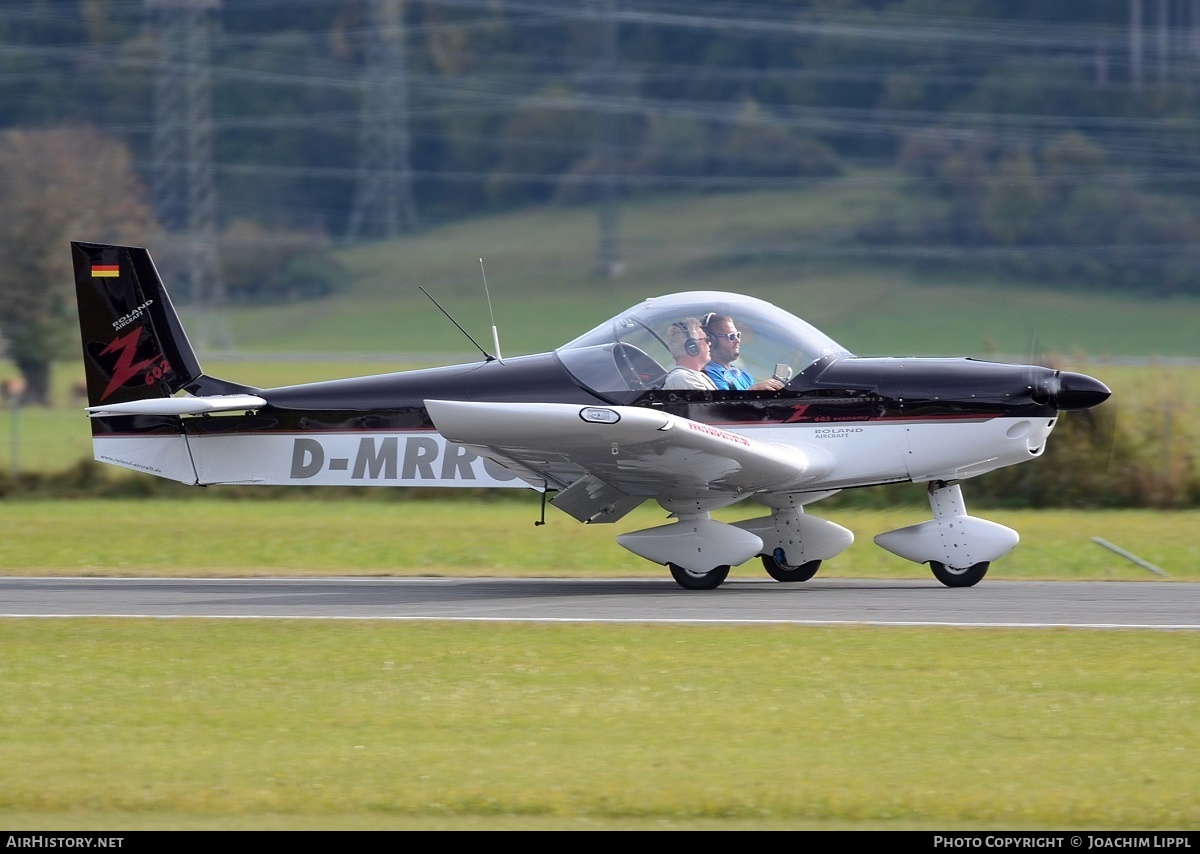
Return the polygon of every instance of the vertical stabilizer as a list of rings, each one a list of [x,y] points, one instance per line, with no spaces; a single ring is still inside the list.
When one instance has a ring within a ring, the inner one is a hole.
[[[156,397],[167,397],[196,383],[204,375],[147,249],[142,248],[71,242],[89,403],[93,406]]]

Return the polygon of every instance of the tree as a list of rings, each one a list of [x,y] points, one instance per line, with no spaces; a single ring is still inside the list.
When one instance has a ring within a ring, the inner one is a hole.
[[[70,354],[71,345],[76,343],[76,319],[69,241],[75,239],[103,242],[145,242],[157,230],[141,184],[133,171],[130,154],[124,144],[86,127],[36,130],[10,130],[0,137],[0,248],[5,261],[0,267],[0,332],[7,341],[9,355],[26,381],[28,403],[48,404],[51,361]]]

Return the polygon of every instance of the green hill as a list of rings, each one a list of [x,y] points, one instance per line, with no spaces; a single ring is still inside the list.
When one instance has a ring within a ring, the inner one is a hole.
[[[806,318],[857,354],[962,355],[989,356],[1190,357],[1200,355],[1195,336],[1200,299],[1152,300],[1093,287],[1086,281],[1039,283],[972,271],[966,262],[954,269],[911,261],[889,262],[849,236],[890,191],[868,182],[841,181],[800,191],[665,196],[624,202],[620,212],[620,247],[626,273],[615,281],[593,274],[599,234],[594,207],[548,207],[463,221],[404,238],[343,250],[339,255],[349,274],[336,295],[320,300],[230,309],[236,349],[246,353],[307,352],[325,354],[469,354],[475,350],[417,289],[424,285],[482,345],[490,346],[490,324],[479,259],[484,259],[504,354],[511,355],[549,350],[644,297],[695,289],[732,290],[762,297]]]

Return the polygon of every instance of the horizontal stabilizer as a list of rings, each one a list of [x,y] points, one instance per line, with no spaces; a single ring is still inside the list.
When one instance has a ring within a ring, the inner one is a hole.
[[[187,396],[143,399],[105,405],[86,407],[90,417],[109,416],[152,415],[181,415],[231,411],[246,411],[260,408],[266,405],[266,401],[259,396],[247,394],[234,394],[202,397]]]

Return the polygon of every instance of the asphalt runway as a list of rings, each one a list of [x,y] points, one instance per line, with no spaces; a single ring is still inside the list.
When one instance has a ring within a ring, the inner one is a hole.
[[[818,578],[794,585],[765,580],[733,579],[713,591],[685,591],[668,579],[354,578],[165,579],[20,577],[0,579],[0,617],[285,618],[582,622],[788,623],[814,625],[849,624],[1002,627],[1087,627],[1091,628],[1200,630],[1200,582],[1052,582],[985,580],[974,588],[950,589],[934,581]]]

